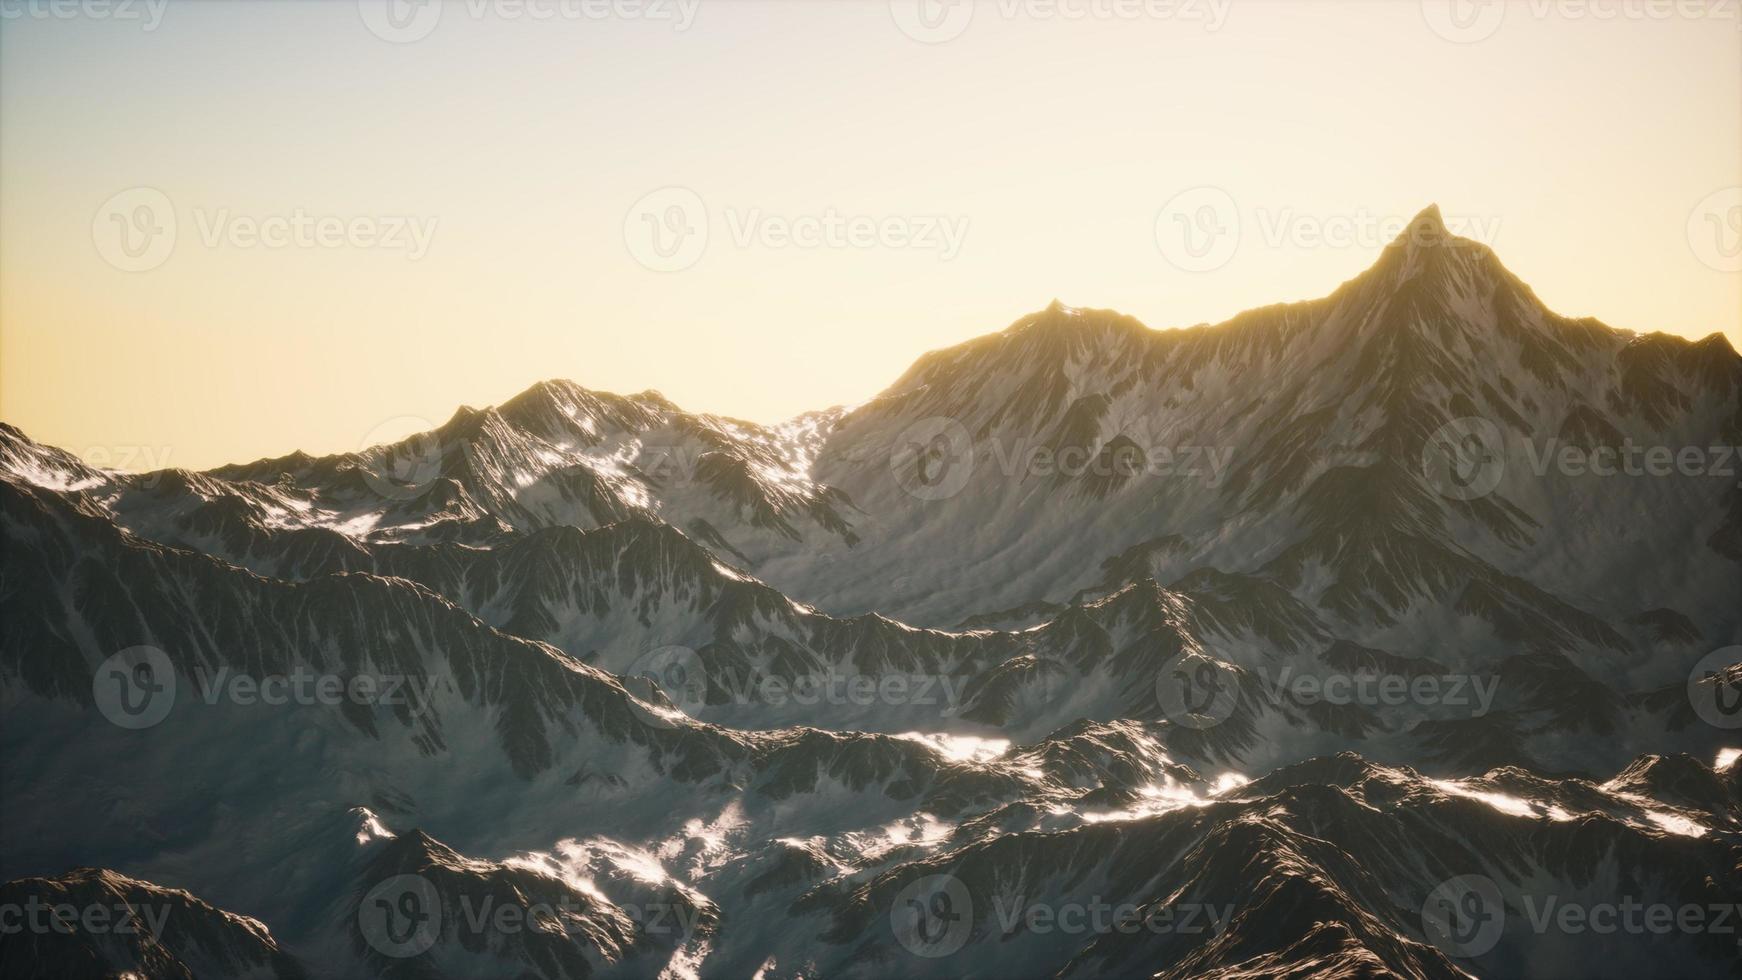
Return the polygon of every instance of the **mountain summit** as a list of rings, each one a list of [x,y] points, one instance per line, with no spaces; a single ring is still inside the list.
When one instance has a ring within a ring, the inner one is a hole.
[[[29,973],[15,958],[99,964],[108,972],[353,976],[885,976],[1518,975],[1551,958],[1573,976],[1730,975],[1734,945],[1717,934],[1542,936],[1511,911],[1629,881],[1626,899],[1679,908],[1734,901],[1742,796],[1729,719],[1742,677],[1742,501],[1733,449],[1742,436],[1742,360],[1725,342],[1633,334],[1551,312],[1486,247],[1452,235],[1431,207],[1367,270],[1320,299],[1257,308],[1218,325],[1156,332],[1120,313],[1052,304],[998,332],[922,357],[876,399],[767,427],[683,410],[654,392],[622,397],[555,380],[397,443],[333,457],[294,455],[200,472],[104,472],[0,424],[2,738],[6,900],[158,902],[193,917],[150,943],[43,932],[0,950],[0,973]],[[1048,933],[1023,911],[1109,904],[1168,928]],[[1486,946],[1457,941],[1443,910],[1472,907],[1469,882],[1494,925]],[[303,677],[329,680],[350,696],[261,698]],[[480,908],[526,908],[509,929]],[[1212,925],[1175,929],[1186,908]]]

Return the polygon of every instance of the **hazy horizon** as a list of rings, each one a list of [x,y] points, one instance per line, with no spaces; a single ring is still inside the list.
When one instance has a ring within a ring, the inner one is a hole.
[[[935,5],[765,2],[368,4],[153,4],[139,0],[130,17],[20,2],[0,8],[0,418],[107,466],[200,468],[291,452],[343,452],[445,421],[459,405],[489,406],[552,377],[619,394],[655,389],[685,408],[766,423],[874,396],[922,354],[1001,329],[1050,302],[1119,310],[1158,330],[1219,322],[1248,308],[1320,297],[1369,266],[1408,217],[1437,202],[1453,231],[1483,241],[1556,312],[1634,331],[1742,338],[1742,29],[1719,5],[1685,7],[1704,16],[1655,17],[1648,5],[1528,3],[1458,17],[1434,4],[1219,2]]]

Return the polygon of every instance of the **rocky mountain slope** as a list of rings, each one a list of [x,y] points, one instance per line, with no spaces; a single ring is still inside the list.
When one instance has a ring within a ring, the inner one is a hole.
[[[6,976],[765,976],[1736,976],[1735,903],[1742,890],[1742,602],[1742,359],[1722,341],[1633,334],[1551,313],[1484,247],[1448,236],[1432,208],[1370,270],[1323,299],[1253,311],[1223,325],[1159,332],[1112,313],[1054,306],[991,336],[927,355],[877,400],[768,427],[684,412],[655,394],[615,397],[555,381],[397,444],[339,457],[294,456],[202,472],[105,472],[0,425],[0,751],[0,881]],[[115,908],[153,927],[121,933]]]

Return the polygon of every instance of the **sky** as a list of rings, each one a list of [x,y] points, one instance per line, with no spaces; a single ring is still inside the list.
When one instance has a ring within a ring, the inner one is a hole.
[[[1308,0],[599,0],[0,0],[0,418],[102,466],[197,468],[285,453],[350,451],[444,422],[460,405],[493,405],[548,377],[624,394],[655,388],[683,407],[765,422],[874,397],[922,353],[1000,329],[1051,302],[1121,310],[1160,330],[1222,320],[1252,306],[1321,296],[1367,267],[1408,217],[1437,202],[1453,231],[1486,241],[1555,310],[1633,330],[1742,339],[1742,23],[1733,3],[1567,0],[1318,3]]]

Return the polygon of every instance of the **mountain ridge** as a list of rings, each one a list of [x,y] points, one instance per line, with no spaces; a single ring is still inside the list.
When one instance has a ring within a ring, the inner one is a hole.
[[[210,950],[269,975],[720,977],[1046,975],[1509,976],[1549,958],[1577,975],[1629,977],[1648,967],[1735,978],[1734,952],[1715,934],[1677,934],[1648,951],[1627,937],[1540,933],[1523,910],[1544,898],[1712,906],[1742,887],[1742,774],[1722,695],[1742,682],[1724,653],[1742,640],[1742,487],[1693,472],[1603,478],[1553,465],[1558,452],[1731,445],[1742,439],[1742,359],[1725,343],[1635,334],[1553,314],[1484,246],[1460,246],[1432,208],[1368,270],[1320,299],[1261,308],[1204,329],[1153,331],[1128,316],[1054,304],[1001,331],[923,356],[878,398],[768,427],[553,380],[395,443],[327,457],[299,453],[204,471],[107,472],[0,423],[0,604],[0,721],[3,869],[9,894],[147,895],[202,924],[196,939],[120,946],[83,933],[36,954],[206,975]],[[299,676],[399,678],[412,699],[263,702],[245,692]],[[1204,912],[1225,928],[1049,931],[1027,911],[1124,907],[1144,923]],[[1484,947],[1450,938],[1434,903],[1472,877],[1499,924]],[[158,722],[137,727],[111,702],[145,681],[179,692]],[[479,928],[462,911],[485,899],[529,911],[535,929]],[[438,929],[400,934],[398,909],[441,914]],[[687,927],[655,927],[656,905]]]

